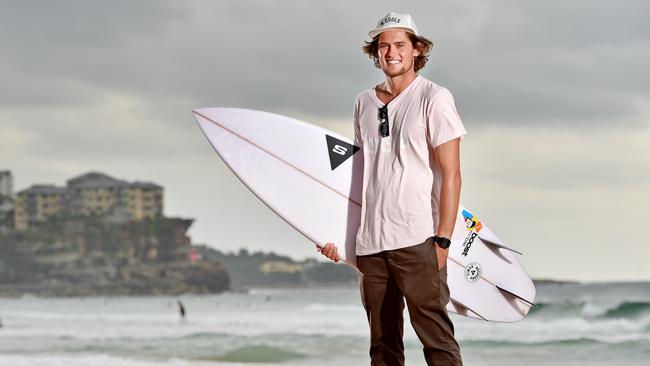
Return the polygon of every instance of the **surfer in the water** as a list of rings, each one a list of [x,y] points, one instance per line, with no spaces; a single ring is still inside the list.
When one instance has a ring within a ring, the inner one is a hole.
[[[454,328],[446,309],[449,298],[446,263],[450,241],[458,213],[461,187],[460,162],[460,141],[466,134],[449,90],[417,74],[426,64],[432,42],[420,36],[411,15],[390,12],[368,33],[372,39],[362,49],[387,76],[384,82],[357,95],[354,107],[355,143],[363,146],[364,164],[361,222],[356,239],[357,263],[362,301],[369,321],[371,342],[369,351],[372,365],[404,365],[403,324],[404,297],[408,307],[412,325],[423,345],[424,356],[428,365],[462,365],[459,346],[454,337]],[[328,243],[318,250],[333,261],[341,260],[333,243]]]
[[[184,304],[179,300],[177,300],[177,303],[181,320],[185,320],[186,316],[186,312]]]

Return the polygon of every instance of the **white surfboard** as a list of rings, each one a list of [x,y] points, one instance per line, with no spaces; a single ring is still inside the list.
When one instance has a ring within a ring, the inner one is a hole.
[[[321,246],[328,242],[336,243],[343,261],[355,267],[355,239],[360,220],[363,155],[350,139],[318,126],[292,118],[262,111],[232,108],[206,108],[193,111],[194,116],[210,143],[226,164],[247,187],[272,210],[311,241]],[[522,320],[533,305],[536,293],[532,281],[515,256],[516,251],[508,247],[477,217],[475,212],[460,206],[452,240],[447,268],[451,300],[447,307],[448,311],[469,317],[492,321],[512,322]]]

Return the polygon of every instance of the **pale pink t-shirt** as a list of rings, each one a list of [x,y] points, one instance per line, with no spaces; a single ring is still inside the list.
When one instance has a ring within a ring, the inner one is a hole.
[[[388,103],[390,136],[382,138],[379,131],[378,109],[384,105],[377,96],[374,88],[368,89],[357,96],[354,107],[355,141],[363,146],[364,162],[361,222],[356,239],[356,255],[366,255],[420,244],[435,233],[435,227],[438,223],[438,213],[441,179],[432,148],[459,137],[464,138],[466,131],[458,114],[450,91],[419,75],[398,96]]]

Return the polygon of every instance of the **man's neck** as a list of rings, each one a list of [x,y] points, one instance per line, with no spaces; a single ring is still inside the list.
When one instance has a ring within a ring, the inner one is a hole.
[[[411,71],[394,77],[387,76],[385,81],[382,86],[383,90],[384,89],[394,97],[398,95],[411,84],[411,83],[417,76],[416,72]]]

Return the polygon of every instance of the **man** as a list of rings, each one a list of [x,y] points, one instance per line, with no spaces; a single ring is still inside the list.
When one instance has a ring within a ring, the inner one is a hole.
[[[418,75],[418,71],[425,65],[432,43],[419,35],[411,15],[392,12],[381,19],[369,35],[373,39],[362,48],[384,73],[386,81],[358,95],[354,105],[355,141],[363,146],[364,162],[361,221],[356,240],[356,251],[362,301],[369,321],[371,342],[370,353],[372,365],[404,365],[403,320],[404,297],[408,307],[412,325],[423,345],[424,356],[428,365],[462,365],[459,347],[454,337],[454,328],[446,310],[449,299],[446,266],[449,246],[458,215],[461,183],[460,166],[460,140],[467,134],[455,108],[453,96],[448,90]],[[328,243],[319,251],[334,261],[340,260],[335,244]]]

